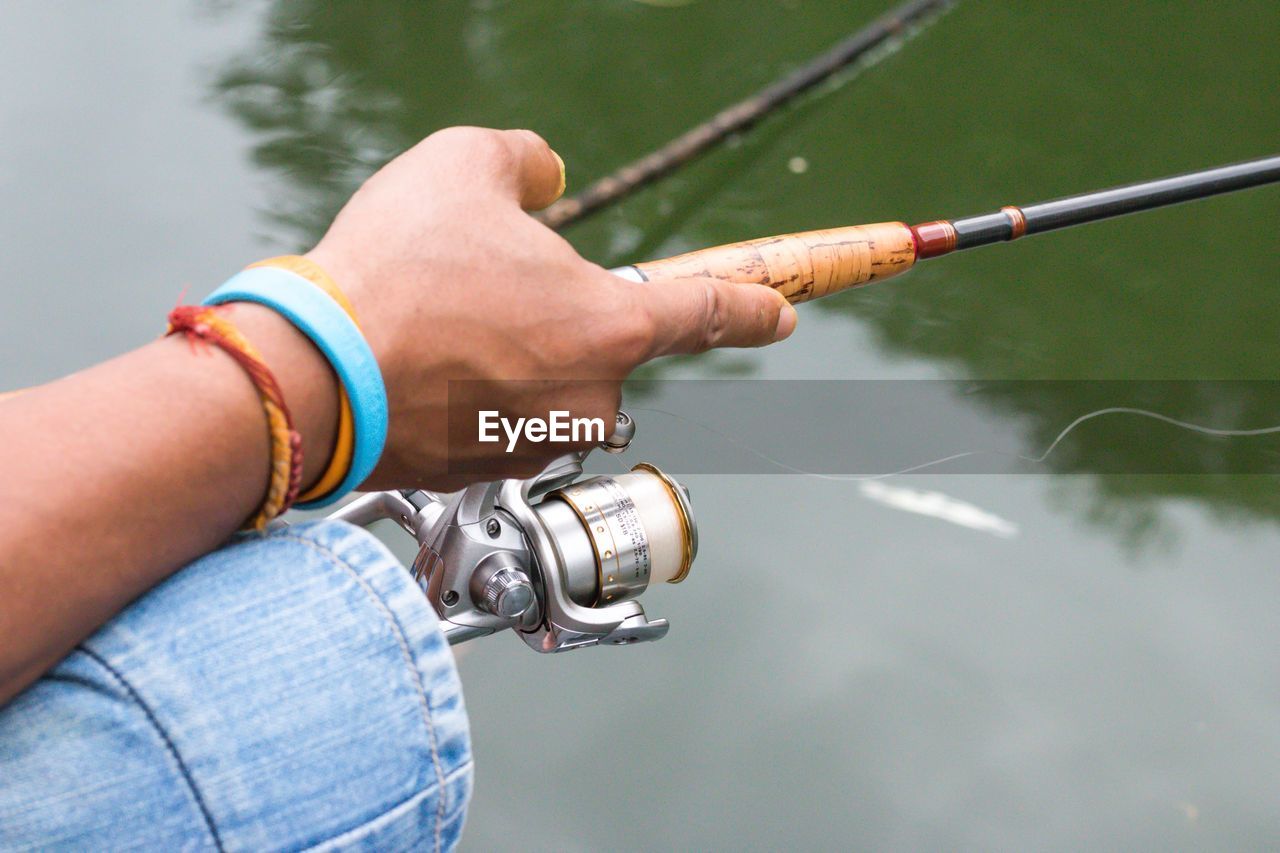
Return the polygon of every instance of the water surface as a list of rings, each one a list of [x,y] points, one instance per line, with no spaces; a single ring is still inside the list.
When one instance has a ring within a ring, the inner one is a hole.
[[[507,636],[470,644],[462,661],[480,768],[467,840],[471,849],[739,849],[885,847],[1259,846],[1280,836],[1279,511],[1275,476],[932,475],[893,481],[920,494],[936,491],[1014,524],[1016,536],[996,536],[871,500],[857,485],[790,476],[691,476],[704,549],[689,583],[649,594],[651,613],[672,618],[672,635],[653,646],[540,658]],[[670,8],[621,0],[325,3],[320,1],[135,3],[9,3],[0,37],[0,334],[5,342],[0,388],[46,380],[149,339],[184,285],[205,292],[248,259],[308,245],[356,184],[386,158],[436,128],[456,123],[539,129],[566,158],[573,188],[643,152],[786,70],[882,10],[866,0],[704,0]],[[607,265],[765,233],[867,221],[947,217],[1271,153],[1280,148],[1280,9],[1274,2],[1012,4],[972,0],[878,63],[567,235],[584,255]],[[1245,193],[961,255],[921,267],[906,278],[804,307],[798,334],[782,347],[660,365],[655,374],[675,377],[1053,379],[1273,379],[1280,331],[1280,191]],[[990,402],[989,416],[1016,424],[1041,445],[1094,402],[1086,384],[1052,383]],[[1161,433],[1134,429],[1082,438],[1084,454],[1141,455]],[[886,416],[881,431],[912,428]],[[661,465],[661,445],[642,450]]]

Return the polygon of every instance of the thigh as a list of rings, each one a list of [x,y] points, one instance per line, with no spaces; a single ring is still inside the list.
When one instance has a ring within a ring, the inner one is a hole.
[[[0,711],[0,848],[298,849],[318,846],[447,849],[457,842],[471,788],[471,751],[466,716],[454,660],[431,609],[408,573],[374,536],[342,522],[314,522],[238,541],[196,562],[141,599],[84,643],[59,666]]]

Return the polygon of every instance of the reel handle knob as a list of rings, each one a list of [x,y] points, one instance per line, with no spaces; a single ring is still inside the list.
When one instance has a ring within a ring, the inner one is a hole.
[[[518,568],[507,566],[494,571],[484,583],[477,604],[481,609],[491,614],[505,618],[515,618],[526,612],[536,599],[535,591],[527,575]]]
[[[635,437],[636,429],[635,421],[624,411],[619,411],[616,416],[615,429],[608,439],[598,446],[606,452],[612,454],[619,454],[626,451]]]

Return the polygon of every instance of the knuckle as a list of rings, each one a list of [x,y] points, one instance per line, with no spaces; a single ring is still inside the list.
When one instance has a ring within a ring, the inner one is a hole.
[[[720,288],[709,283],[702,288],[702,317],[701,332],[697,344],[697,351],[703,352],[714,347],[724,339],[730,327],[730,303]]]
[[[506,132],[513,137],[518,137],[533,148],[549,148],[549,145],[543,137],[535,131],[527,129],[516,129]]]
[[[500,132],[492,129],[470,126],[454,126],[437,131],[427,138],[433,145],[455,152],[464,159],[486,162],[501,167],[511,164],[512,155],[509,147],[504,141]]]
[[[426,140],[430,143],[438,146],[442,145],[463,147],[468,143],[493,132],[480,127],[460,125],[443,128],[432,133]]]

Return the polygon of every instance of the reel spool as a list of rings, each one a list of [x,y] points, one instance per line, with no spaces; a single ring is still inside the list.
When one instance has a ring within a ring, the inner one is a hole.
[[[625,475],[596,477],[555,490],[536,509],[551,534],[565,568],[568,594],[573,601],[585,607],[602,606],[638,597],[653,583],[679,583],[687,577],[697,552],[697,536],[687,490],[654,466],[642,462]]]

